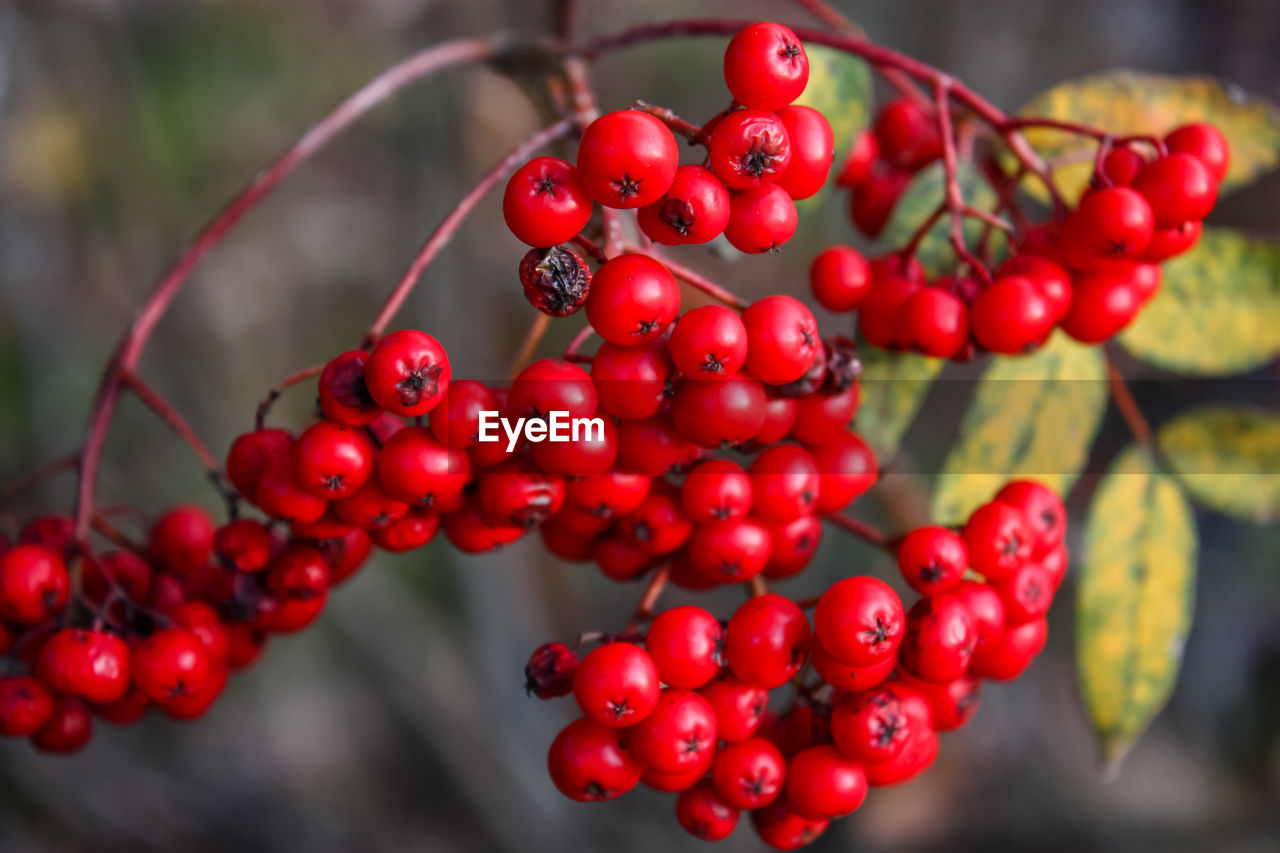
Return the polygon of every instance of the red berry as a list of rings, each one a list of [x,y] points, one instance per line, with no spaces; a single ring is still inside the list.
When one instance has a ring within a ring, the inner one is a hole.
[[[951,590],[950,594],[962,601],[973,617],[977,633],[975,649],[975,656],[998,641],[1004,633],[1006,620],[1004,606],[1001,597],[994,586],[990,584],[965,580]]]
[[[766,396],[764,387],[758,380],[738,375],[719,380],[682,380],[676,388],[671,405],[671,419],[679,434],[699,447],[714,448],[739,444],[755,437],[764,421]]]
[[[660,481],[654,483],[648,495],[634,511],[622,519],[618,527],[618,532],[621,537],[654,555],[667,554],[682,546],[693,531],[693,525],[682,509],[678,493],[675,489]]]
[[[1037,563],[1028,563],[1018,569],[1011,575],[994,584],[1003,602],[1007,625],[1014,626],[1045,617],[1052,602],[1055,585],[1049,573]]]
[[[1144,157],[1140,153],[1128,146],[1120,146],[1112,149],[1103,160],[1102,172],[1111,185],[1122,186],[1130,185],[1134,177],[1146,162]],[[1099,183],[1095,177],[1095,184]]]
[[[451,378],[450,364],[444,349],[435,339],[423,332],[415,330],[399,330],[386,335],[375,344],[369,355],[365,369],[365,382],[371,396],[385,411],[404,417],[414,417],[426,414],[438,404],[446,392]]]
[[[36,666],[37,672],[43,684],[56,692],[81,697],[93,703],[110,703],[122,697],[129,687],[129,650],[123,640],[114,635],[103,632],[80,629],[62,629],[50,637],[40,649]]]
[[[736,827],[741,811],[725,803],[717,794],[713,786],[708,783],[702,783],[683,791],[676,801],[676,819],[689,834],[704,841],[718,841],[728,837]]]
[[[753,487],[753,499],[752,510],[755,516],[770,523],[785,523],[814,512],[818,499],[820,484],[818,469],[813,457],[804,449],[793,445],[778,445],[764,451],[754,460],[749,469]]]
[[[818,470],[820,483],[818,500],[814,509],[819,513],[835,512],[845,508],[855,499],[865,493],[878,479],[878,466],[874,453],[863,439],[852,433],[845,434],[812,449],[812,455]]]
[[[716,756],[712,766],[712,781],[717,794],[729,805],[744,809],[757,809],[769,804],[781,794],[786,773],[786,762],[781,753],[774,744],[762,737],[753,737],[724,746]]]
[[[639,474],[613,470],[604,473],[587,475],[569,480],[566,484],[566,501],[568,505],[585,511],[601,519],[609,519],[632,512],[641,504],[649,492],[652,478]]]
[[[328,502],[305,491],[298,485],[294,472],[294,465],[290,456],[282,456],[270,462],[258,480],[255,493],[256,502],[263,512],[274,518],[309,524],[319,521],[329,507]]]
[[[701,766],[706,754],[715,752],[717,735],[715,714],[708,702],[696,692],[677,688],[665,688],[652,712],[629,731],[629,747],[641,761],[651,769],[661,773],[674,774]]]
[[[940,732],[956,730],[964,726],[975,714],[979,704],[982,682],[976,678],[964,677],[942,684],[932,684],[904,675],[903,682],[922,695],[928,703],[935,730]]]
[[[594,357],[591,368],[591,376],[602,408],[617,418],[637,420],[653,417],[665,404],[674,366],[663,341],[650,341],[636,346],[630,346],[604,343]]]
[[[834,159],[834,137],[830,125],[820,112],[807,106],[793,105],[779,110],[777,114],[787,130],[792,154],[791,164],[776,182],[795,200],[806,199],[816,194],[825,184]]]
[[[645,639],[645,648],[655,665],[663,683],[673,687],[693,689],[701,687],[713,678],[720,669],[720,650],[723,640],[723,632],[719,622],[712,614],[700,607],[682,606],[663,611],[652,621]]]
[[[431,432],[438,442],[452,449],[465,449],[478,443],[480,411],[498,411],[493,394],[486,386],[476,380],[458,380],[451,383],[443,399],[430,414],[429,421]]]
[[[302,433],[293,449],[295,479],[304,490],[328,500],[349,496],[363,486],[372,472],[374,451],[371,443],[361,430],[322,420]]]
[[[1065,545],[1060,544],[1039,558],[1038,563],[1049,575],[1054,591],[1060,587],[1066,575],[1068,567],[1068,554]]]
[[[794,812],[787,806],[784,800],[779,799],[765,808],[753,811],[751,815],[753,827],[761,839],[770,846],[779,850],[795,850],[810,844],[825,832],[829,824],[829,820],[813,820],[805,818]]]
[[[860,765],[844,758],[832,745],[820,745],[801,751],[792,758],[787,767],[787,805],[795,813],[808,819],[823,819],[844,816],[858,809],[865,800],[867,789],[865,772]]]
[[[211,676],[211,666],[206,648],[194,634],[181,628],[167,628],[156,632],[141,642],[134,650],[131,669],[133,682],[150,700],[162,705],[200,691]]]
[[[606,577],[614,581],[623,582],[636,579],[651,569],[659,559],[646,548],[617,536],[612,536],[595,541],[592,556],[601,572]]]
[[[211,556],[215,531],[214,524],[208,513],[198,506],[183,504],[170,510],[156,522],[151,531],[149,541],[150,556],[158,564],[176,574],[183,575],[202,567]]]
[[[884,763],[893,759],[905,748],[913,733],[912,720],[907,715],[897,694],[885,686],[860,693],[848,693],[841,696],[832,707],[831,730],[835,745],[845,759],[868,765]]]
[[[838,581],[823,594],[815,610],[815,635],[823,648],[842,662],[856,666],[866,666],[877,663],[893,655],[901,641],[904,628],[904,611],[899,597],[887,584],[873,577],[855,576]]]
[[[640,780],[644,767],[631,752],[620,745],[616,731],[597,725],[586,719],[580,719],[570,724],[557,735],[550,748],[548,756],[548,772],[557,789],[567,797],[580,802],[602,801],[612,799],[632,789]]]
[[[852,311],[859,307],[870,291],[871,283],[868,265],[862,254],[852,248],[844,246],[832,246],[819,253],[814,259],[810,267],[810,282],[814,296],[818,303],[828,310],[839,313]]]
[[[972,676],[1004,681],[1013,679],[1021,675],[1043,648],[1047,639],[1047,620],[1040,618],[1006,630],[1000,638],[990,645],[980,649],[974,655],[970,672]]]
[[[701,576],[719,583],[738,583],[746,581],[763,571],[771,555],[772,541],[769,529],[759,522],[749,518],[741,518],[725,521],[705,522],[697,526],[688,542],[686,554],[693,570]]]
[[[679,152],[675,138],[667,126],[654,116],[634,110],[623,110],[606,114],[593,121],[584,132],[579,145],[577,163],[581,183],[594,200],[608,207],[625,209],[642,207],[658,201],[672,187],[678,166]]]
[[[1055,319],[1050,304],[1041,290],[1026,276],[1008,276],[998,279],[979,294],[972,307],[972,319],[973,333],[979,344],[992,352],[1014,354],[1021,352],[1044,338],[1052,328]]]
[[[519,276],[526,299],[539,311],[553,317],[568,317],[581,309],[589,295],[591,275],[585,260],[576,253],[558,246],[548,248],[532,249],[522,258],[519,267]]]
[[[704,754],[698,766],[675,774],[661,773],[647,767],[641,781],[652,790],[670,793],[682,792],[695,786],[706,777],[714,757],[710,752]]]
[[[614,420],[604,412],[598,411],[594,420],[595,424],[579,425],[562,418],[555,418],[547,430],[547,440],[532,442],[532,456],[535,463],[547,473],[574,477],[603,473],[609,470],[616,460],[618,445],[617,429]]]
[[[486,519],[493,525],[530,528],[540,524],[553,515],[564,505],[565,487],[563,479],[549,475],[525,461],[513,461],[486,472],[480,476],[478,490],[479,502]]]
[[[512,383],[507,403],[507,416],[513,418],[546,419],[551,412],[564,412],[570,418],[588,418],[596,415],[597,401],[595,388],[588,373],[577,365],[560,359],[544,358],[531,364],[522,370]]]
[[[1062,328],[1068,335],[1084,343],[1099,343],[1115,335],[1133,320],[1141,306],[1142,300],[1129,272],[1103,272],[1076,278],[1074,293],[1070,309],[1061,321]]]
[[[864,339],[873,346],[884,349],[904,348],[911,343],[911,335],[907,325],[906,308],[907,301],[922,288],[922,284],[900,277],[892,277],[882,281],[875,281],[870,292],[864,300],[857,314],[858,329]]]
[[[880,156],[894,165],[909,171],[916,171],[942,155],[942,142],[936,118],[910,98],[901,97],[887,103],[876,117],[875,130]]]
[[[33,519],[23,526],[19,538],[20,544],[38,545],[60,555],[65,554],[74,537],[74,520],[69,516],[54,515]]]
[[[750,109],[765,110],[778,110],[790,104],[804,92],[809,76],[809,62],[802,43],[790,29],[778,23],[761,22],[744,27],[732,39],[726,49],[724,59],[724,75],[726,83],[735,100]]]
[[[328,419],[347,426],[358,427],[367,425],[376,420],[381,410],[369,393],[363,376],[368,354],[361,349],[343,353],[327,363],[322,372],[318,384],[318,399],[323,414]]]
[[[962,538],[944,527],[923,527],[912,531],[903,539],[898,552],[898,566],[908,585],[925,596],[948,591],[958,584],[968,566],[968,554]]]
[[[1049,305],[1051,315],[1055,322],[1062,319],[1070,307],[1073,291],[1071,277],[1063,267],[1043,256],[1023,251],[1005,261],[998,270],[998,274],[1001,278],[1010,277],[1025,277],[1035,285]]]
[[[920,679],[934,683],[948,682],[963,675],[967,669],[977,641],[977,628],[973,617],[961,599],[945,594],[936,594],[921,599],[907,612],[905,629],[899,656],[901,667]]]
[[[1225,179],[1229,164],[1229,146],[1223,134],[1212,123],[1200,122],[1181,126],[1165,137],[1164,141],[1171,154],[1182,153],[1194,156],[1206,166],[1215,182],[1220,183]]]
[[[533,652],[525,668],[525,689],[527,694],[535,695],[540,699],[548,699],[566,695],[573,690],[573,675],[579,659],[567,646],[560,643],[545,643]]]
[[[867,780],[870,785],[879,787],[899,784],[913,778],[930,766],[936,757],[938,749],[938,738],[932,724],[932,715],[927,701],[921,693],[901,682],[892,682],[892,689],[899,696],[904,713],[909,718],[912,732],[907,744],[893,759],[879,764],[865,765]]]
[[[213,664],[224,665],[230,651],[230,637],[216,610],[208,604],[198,601],[192,601],[181,604],[167,613],[173,626],[185,629],[194,635],[204,646]]]
[[[659,337],[675,318],[680,306],[680,289],[674,278],[661,263],[645,255],[624,254],[607,262],[597,271],[586,307],[588,322],[606,341],[623,346],[633,346]]]
[[[903,320],[907,338],[914,349],[926,356],[948,358],[956,356],[968,342],[970,317],[968,306],[955,294],[938,287],[928,287],[915,292],[909,296],[903,305]]]
[[[865,181],[850,194],[849,207],[850,218],[858,230],[869,239],[874,240],[880,235],[892,214],[898,201],[910,184],[912,173],[880,161],[871,170]]]
[[[689,472],[681,488],[681,501],[686,513],[695,522],[723,521],[744,516],[752,506],[752,480],[741,467],[729,460],[713,459],[699,464]]]
[[[775,184],[767,184],[733,193],[731,197],[730,216],[723,235],[733,247],[746,254],[759,254],[776,249],[790,240],[798,227],[798,215],[794,202],[785,190]]]
[[[749,738],[760,728],[768,703],[769,694],[767,689],[727,676],[711,682],[699,691],[713,709],[717,720],[718,738],[728,742],[737,742]]]
[[[1152,209],[1146,198],[1136,190],[1128,187],[1112,187],[1087,194],[1065,222],[1062,236],[1063,242],[1074,262],[1089,264],[1099,259],[1120,260],[1138,257],[1145,251],[1151,239],[1155,222]]]
[[[837,659],[824,649],[820,643],[814,643],[811,660],[815,669],[825,682],[841,690],[856,692],[867,690],[885,681],[896,667],[897,659],[892,655],[879,662],[864,666],[847,664]]]
[[[727,661],[734,674],[744,682],[771,689],[780,687],[799,671],[807,658],[810,638],[810,629],[804,614],[794,602],[776,594],[766,594],[753,597],[740,606],[729,621],[725,637],[725,653]]]
[[[598,725],[614,728],[633,726],[647,717],[658,703],[660,688],[659,671],[650,655],[637,646],[629,643],[615,642],[598,647],[580,661],[573,673],[573,693],[585,716]]]
[[[733,112],[716,124],[708,143],[708,163],[719,179],[730,189],[743,190],[774,182],[786,172],[792,161],[791,145],[786,126],[777,114],[767,111],[746,109]]]
[[[756,300],[742,312],[742,319],[747,332],[748,352],[746,367],[752,374],[767,384],[784,384],[796,380],[808,370],[820,348],[816,320],[804,304],[789,296],[775,295]]]
[[[1148,264],[1155,264],[1181,254],[1193,247],[1200,239],[1204,227],[1200,220],[1191,220],[1169,228],[1157,228],[1153,233],[1152,239],[1141,259]]]
[[[470,478],[470,460],[464,452],[441,445],[426,428],[409,428],[399,432],[385,443],[378,457],[378,480],[387,494],[395,500],[424,508],[447,507],[456,502]]]
[[[616,463],[618,468],[655,477],[665,474],[674,467],[692,462],[700,453],[698,447],[680,435],[668,417],[660,416],[643,420],[623,420],[618,425],[619,448]]]
[[[1035,481],[1022,480],[1008,483],[995,495],[995,500],[1013,506],[1022,511],[1033,537],[1032,556],[1040,557],[1061,543],[1065,534],[1067,518],[1066,511],[1061,499],[1053,490]]]
[[[517,540],[525,533],[525,528],[505,525],[493,525],[487,521],[479,507],[473,504],[468,504],[461,509],[446,515],[443,520],[446,536],[454,547],[465,553],[477,554],[494,550]]]
[[[376,477],[372,478],[358,491],[350,496],[334,502],[333,509],[338,518],[350,525],[366,530],[374,530],[384,528],[408,514],[409,505],[388,494]]]
[[[81,699],[69,696],[56,696],[54,702],[52,712],[45,723],[31,738],[33,745],[42,752],[57,754],[69,754],[77,752],[87,744],[92,736],[92,718],[88,705]]]
[[[816,516],[806,516],[782,525],[773,525],[769,527],[771,545],[768,560],[763,572],[766,578],[779,579],[793,576],[803,571],[814,555],[821,541],[822,523]]]
[[[569,241],[585,227],[592,213],[592,202],[574,166],[561,159],[550,157],[540,157],[530,160],[514,173],[507,183],[503,200],[503,213],[508,228],[520,240],[534,247],[545,248]]]
[[[233,441],[228,454],[226,466],[227,473],[236,489],[248,500],[255,503],[257,486],[267,466],[274,460],[288,456],[294,442],[293,436],[289,432],[279,429],[264,429],[240,435]]]
[[[715,378],[735,375],[746,361],[748,344],[746,329],[737,313],[723,306],[710,305],[692,309],[677,320],[672,329],[668,346],[671,357],[676,367],[687,377],[694,379],[705,377]]]
[[[791,437],[811,447],[824,445],[841,439],[847,432],[848,426],[858,408],[860,397],[860,388],[856,383],[843,391],[836,393],[821,392],[812,394],[797,401],[796,421],[790,433]]]
[[[856,135],[836,181],[838,186],[856,188],[865,183],[869,176],[873,165],[879,157],[879,147],[877,139],[872,131],[864,129]]]
[[[997,580],[1008,576],[1031,558],[1035,535],[1022,511],[1006,503],[994,501],[981,506],[972,513],[963,530],[963,538],[969,554],[970,566],[989,580]]]
[[[67,603],[70,586],[69,576],[63,560],[58,554],[38,545],[19,544],[0,556],[0,617],[14,625],[34,625],[45,621],[61,612]]]
[[[0,676],[0,736],[21,737],[33,734],[41,729],[54,712],[54,698],[42,683],[31,676]]]
[[[663,245],[697,244],[706,243],[723,233],[730,217],[730,198],[728,190],[712,171],[702,166],[689,164],[679,167],[673,183],[663,198],[641,209],[638,215],[639,226],[649,238]]]
[[[777,395],[776,391],[766,389],[768,396],[765,405],[765,421],[756,435],[754,441],[758,446],[766,446],[784,438],[794,427],[797,415],[797,400]]]
[[[1150,204],[1156,228],[1172,228],[1188,221],[1204,219],[1212,210],[1217,198],[1217,184],[1209,168],[1190,153],[1173,153],[1145,165],[1133,179],[1132,188],[1143,195]]]

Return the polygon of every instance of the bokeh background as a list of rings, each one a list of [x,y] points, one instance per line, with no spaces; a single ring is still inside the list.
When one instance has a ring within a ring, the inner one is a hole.
[[[521,665],[537,643],[620,626],[640,592],[544,555],[534,539],[489,557],[462,557],[438,542],[416,555],[378,558],[337,594],[313,630],[273,641],[263,663],[234,680],[213,711],[194,725],[155,719],[126,730],[103,730],[84,754],[68,759],[37,756],[25,742],[0,743],[0,851],[696,850],[701,846],[675,825],[670,798],[639,789],[615,804],[580,806],[558,796],[544,774],[545,747],[571,715],[570,702],[537,703],[521,693]],[[497,29],[530,36],[546,31],[547,12],[537,0],[115,0],[36,0],[0,4],[0,482],[75,447],[100,369],[131,311],[189,235],[258,168],[337,101],[389,63],[430,42]],[[975,722],[946,739],[937,766],[907,788],[875,791],[862,811],[835,826],[814,849],[1264,851],[1280,848],[1280,534],[1202,514],[1199,605],[1174,699],[1113,782],[1103,782],[1073,684],[1071,580],[1052,612],[1050,648],[1023,680],[988,689]],[[490,71],[470,68],[416,86],[373,114],[296,175],[208,258],[156,336],[141,369],[219,450],[250,425],[255,403],[278,378],[353,345],[423,237],[477,174],[542,121],[516,84]],[[1112,67],[1219,74],[1274,100],[1280,97],[1280,5],[1266,0],[1206,3],[1163,0],[872,0],[835,3],[879,40],[947,68],[1010,109],[1058,80]],[[514,269],[523,250],[503,230],[496,196],[486,201],[405,305],[400,321],[440,337],[462,375],[501,378],[533,312],[519,295]],[[603,61],[594,78],[606,109],[645,97],[695,119],[723,105],[718,42],[705,39],[637,49]],[[132,400],[122,407],[101,479],[105,499],[153,509],[180,499],[215,505],[195,462]],[[856,511],[895,529],[923,520],[930,465],[952,435],[963,389],[932,397],[883,486]],[[805,259],[822,244],[854,237],[835,200],[829,200],[783,253],[744,263],[690,253],[684,259],[732,280],[742,293],[803,292]],[[811,22],[790,3],[756,1],[582,0],[579,26],[596,33],[654,17],[702,13]],[[884,556],[831,532],[811,570],[784,589],[805,596],[852,571],[891,574]],[[1138,392],[1157,419],[1190,397],[1236,396],[1275,405],[1273,372],[1245,384],[1143,382]],[[1215,219],[1276,237],[1280,182],[1274,175],[1221,203]],[[57,479],[9,509],[23,516],[68,505],[70,482]],[[1089,467],[1096,473],[1128,437],[1115,413],[1109,415]],[[276,420],[288,426],[306,418],[310,392],[300,389],[278,406]],[[555,324],[545,350],[560,347],[579,324]],[[761,849],[743,826],[724,849]],[[1087,474],[1072,499],[1077,521],[1093,483]],[[726,615],[739,594],[711,599]]]

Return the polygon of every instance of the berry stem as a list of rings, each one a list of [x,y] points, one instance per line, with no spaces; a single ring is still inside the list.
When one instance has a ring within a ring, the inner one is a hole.
[[[991,273],[981,261],[968,250],[964,234],[964,218],[968,209],[964,201],[958,177],[957,155],[954,131],[950,114],[951,80],[944,76],[937,81],[935,91],[936,116],[942,143],[942,154],[945,176],[945,200],[950,216],[950,242],[958,260],[966,264],[988,284],[992,282]]]
[[[259,404],[255,413],[255,429],[260,431],[264,428],[266,418],[272,406],[286,390],[319,375],[323,372],[324,365],[314,365],[288,376],[273,387]]]
[[[388,296],[377,316],[368,328],[360,345],[361,349],[370,349],[385,330],[411,292],[428,266],[450,241],[460,226],[490,190],[530,157],[532,153],[550,142],[567,134],[575,125],[570,117],[546,127],[515,147],[475,183],[432,232],[413,259],[407,271]]]
[[[70,454],[51,461],[47,463],[6,487],[0,494],[0,502],[7,502],[55,475],[62,472],[75,470],[79,461],[79,454]]]
[[[594,333],[594,329],[588,325],[578,332],[566,347],[563,354],[563,358],[567,360],[575,360],[581,347]]]
[[[1108,385],[1113,399],[1135,440],[1146,447],[1152,443],[1152,432],[1149,424],[1140,409],[1120,370],[1108,351],[1107,356],[1107,371]]]
[[[549,328],[551,316],[538,311],[526,332],[516,356],[508,372],[509,380],[514,381],[515,377],[529,364],[538,345]]]
[[[99,386],[88,419],[83,448],[79,456],[77,495],[75,500],[73,540],[78,548],[87,549],[87,538],[95,502],[97,474],[105,442],[123,386],[123,376],[134,370],[155,328],[193,270],[214,246],[289,175],[350,125],[404,87],[442,69],[467,62],[494,58],[507,44],[501,37],[458,39],[421,50],[389,68],[347,98],[262,171],[203,228],[159,281],[122,336]]]
[[[106,520],[101,513],[95,513],[91,520],[91,526],[93,530],[118,547],[131,552],[145,559],[149,556],[146,548],[132,539]],[[109,579],[114,582],[114,578]]]
[[[649,249],[636,245],[628,245],[626,250],[650,256],[665,266],[672,275],[726,305],[740,311],[747,307],[747,302],[728,290],[716,284],[692,269],[670,260],[653,249]]]
[[[746,585],[748,589],[750,598],[768,594],[769,590],[766,579],[761,575],[756,575],[751,578]]]
[[[630,634],[635,633],[640,624],[652,618],[654,610],[659,599],[667,584],[670,570],[669,565],[662,565],[651,577],[640,599],[626,628],[625,633]]]
[[[866,523],[847,516],[836,514],[828,514],[821,516],[824,520],[851,533],[872,545],[881,549],[892,552],[893,548],[890,538],[880,530]]]
[[[691,123],[681,118],[671,109],[646,102],[638,99],[632,106],[633,110],[646,113],[659,119],[673,132],[686,138],[691,144],[705,144],[706,138],[702,127]]]
[[[122,374],[123,385],[140,400],[170,428],[193,452],[200,460],[212,477],[221,477],[221,470],[217,458],[186,420],[157,392],[148,385],[135,372],[128,371]]]
[[[583,235],[578,233],[572,240],[572,242],[587,253],[591,258],[599,263],[605,262],[607,258],[602,247]]]

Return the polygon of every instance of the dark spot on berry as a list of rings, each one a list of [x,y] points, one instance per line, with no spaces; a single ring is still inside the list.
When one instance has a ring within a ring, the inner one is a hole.
[[[634,334],[641,335],[647,335],[660,328],[661,322],[656,318],[639,321],[637,325],[637,330]]]
[[[593,781],[586,784],[584,788],[584,795],[591,799],[604,799],[608,797],[609,791],[596,781]]]
[[[800,45],[792,42],[786,42],[782,48],[778,52],[779,58],[794,59],[800,56],[802,52]]]
[[[438,382],[443,369],[439,364],[432,363],[410,369],[407,375],[397,383],[395,387],[400,397],[401,404],[406,407],[416,406],[424,396],[430,398],[438,392]]]
[[[666,198],[659,209],[658,220],[667,225],[681,237],[687,237],[696,223],[696,219],[692,209],[686,201],[676,198]]]
[[[338,491],[342,489],[344,484],[344,476],[335,474],[328,477],[324,480],[323,485],[324,488],[331,491]]]
[[[702,739],[699,735],[695,734],[688,739],[684,743],[683,753],[688,754],[695,754],[701,751],[703,747]]]
[[[630,712],[627,703],[627,699],[623,698],[620,702],[609,704],[608,711],[612,714],[615,719],[621,719]]]
[[[707,353],[701,367],[702,371],[721,374],[725,372],[724,364],[713,354]]]
[[[644,521],[636,521],[632,527],[632,536],[638,542],[643,543],[647,543],[651,541],[653,532],[648,523]]]
[[[629,199],[639,194],[641,180],[630,177],[629,173],[624,173],[621,178],[613,181],[612,185],[619,198],[623,200]]]
[[[554,199],[557,195],[558,181],[552,177],[548,176],[544,176],[538,180],[535,189],[535,193],[540,195],[545,194],[549,195]]]
[[[771,133],[761,133],[753,138],[750,147],[739,159],[739,170],[755,179],[776,171],[789,143],[778,135]]]

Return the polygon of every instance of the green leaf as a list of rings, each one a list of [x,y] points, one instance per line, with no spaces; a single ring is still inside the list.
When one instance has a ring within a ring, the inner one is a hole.
[[[1085,554],[1079,575],[1076,632],[1078,678],[1084,706],[1098,738],[1104,759],[1114,768],[1169,697],[1177,677],[1193,611],[1197,538],[1192,512],[1175,480],[1157,471],[1148,450],[1134,446],[1122,453],[1102,480],[1088,515]]]
[[[1206,228],[1196,248],[1163,264],[1163,281],[1160,292],[1144,307],[1136,321],[1118,338],[1122,345],[1135,356],[1160,367],[1186,373],[1214,375],[1247,371],[1265,364],[1280,354],[1280,245],[1254,240],[1230,228]]]
[[[801,215],[811,211],[833,187],[835,175],[856,134],[868,125],[873,97],[870,70],[866,63],[850,54],[822,46],[806,46],[810,69],[809,81],[804,92],[794,103],[816,109],[824,115],[832,128],[836,158],[828,184],[813,197],[798,202],[797,207]]]
[[[1008,479],[1033,478],[1065,495],[1082,469],[1106,406],[1105,359],[1099,347],[1081,345],[1058,332],[1048,344],[1029,356],[994,358],[978,386],[972,403],[962,419],[959,437],[945,460],[933,495],[933,516],[938,524],[962,523],[976,507],[989,500]]]
[[[917,173],[895,207],[894,213],[877,243],[884,252],[903,247],[935,211],[945,197],[945,168],[939,161]],[[957,261],[949,239],[950,219],[944,215],[929,231],[920,244],[916,255],[931,277],[954,270]],[[995,193],[973,164],[967,161],[957,164],[957,177],[965,203],[977,208],[991,210],[997,199]],[[967,246],[975,250],[985,225],[979,221],[971,218],[965,220],[964,231]],[[1004,234],[998,231],[992,235],[997,258],[1004,251]]]
[[[1252,407],[1213,406],[1192,410],[1163,425],[1157,433],[1157,444],[1176,476],[1195,498],[1210,509],[1249,521],[1270,522],[1280,517],[1280,416]]]
[[[882,465],[896,454],[903,435],[913,421],[929,389],[945,364],[944,360],[925,357],[908,353],[895,353],[868,346],[859,349],[859,358],[863,365],[860,381],[860,402],[854,423],[859,434],[871,445]]]
[[[1233,85],[1211,77],[1179,77],[1117,69],[1066,82],[1038,95],[1019,111],[1019,116],[1052,118],[1086,124],[1119,135],[1165,135],[1178,126],[1190,122],[1209,120],[1224,133],[1230,148],[1230,166],[1222,189],[1240,188],[1280,163],[1280,108],[1265,99],[1249,95]],[[1042,156],[1050,159],[1080,151],[1072,163],[1055,170],[1054,174],[1068,201],[1077,200],[1091,177],[1096,142],[1085,137],[1047,129],[1028,129],[1025,136]],[[1048,197],[1040,183],[1028,181],[1023,186],[1043,201]]]

